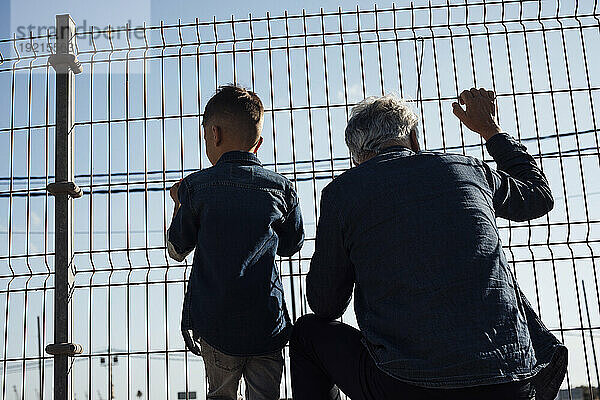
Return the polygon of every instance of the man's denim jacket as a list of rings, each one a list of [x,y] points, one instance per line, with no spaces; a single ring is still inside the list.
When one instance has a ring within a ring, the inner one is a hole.
[[[404,147],[393,147],[336,178],[323,190],[315,249],[307,279],[308,303],[317,315],[331,319],[341,316],[349,303],[354,287],[354,307],[364,342],[378,366],[390,375],[419,386],[452,388],[501,383],[533,377],[538,399],[553,399],[566,372],[567,349],[544,327],[519,288],[503,252],[495,218],[500,216],[517,222],[540,217],[553,209],[553,199],[547,180],[525,148],[506,134],[497,134],[487,142],[487,149],[498,165],[497,171],[477,159],[461,155],[427,152],[416,153]]]
[[[283,348],[289,337],[291,326],[284,299],[283,287],[275,262],[276,255],[291,256],[302,247],[304,236],[303,224],[297,196],[290,181],[278,174],[263,168],[255,155],[249,152],[233,151],[224,154],[213,167],[196,172],[183,179],[178,190],[181,205],[168,230],[168,245],[171,256],[181,261],[195,248],[193,263],[185,296],[181,324],[182,330],[192,330],[196,338],[201,338],[217,349],[229,355],[249,356],[269,353]]]

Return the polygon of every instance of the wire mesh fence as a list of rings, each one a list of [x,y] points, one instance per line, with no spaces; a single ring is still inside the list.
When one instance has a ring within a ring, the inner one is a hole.
[[[73,168],[75,182],[83,191],[83,197],[72,200],[73,250],[70,267],[74,274],[69,321],[71,342],[82,344],[84,352],[71,359],[69,371],[72,398],[155,399],[204,398],[206,387],[202,360],[186,352],[179,331],[181,305],[192,260],[180,264],[168,259],[163,238],[172,212],[168,188],[186,174],[208,165],[201,138],[202,109],[218,86],[235,81],[257,92],[265,104],[264,143],[259,153],[263,164],[293,180],[300,197],[307,238],[303,249],[293,257],[277,260],[293,320],[309,311],[304,294],[304,280],[312,254],[321,188],[352,165],[342,136],[351,107],[366,96],[394,92],[410,100],[421,117],[421,143],[426,149],[467,154],[490,161],[480,138],[459,125],[450,106],[460,91],[471,86],[491,88],[497,92],[500,126],[524,142],[548,176],[557,203],[549,215],[523,224],[497,220],[506,253],[522,288],[545,323],[570,349],[570,365],[561,398],[575,398],[576,391],[587,390],[598,398],[599,368],[600,290],[598,284],[600,244],[600,149],[596,112],[600,104],[600,18],[597,1],[562,5],[535,1],[491,0],[441,3],[337,11],[188,22],[76,32],[75,50],[83,71],[74,78]],[[52,32],[42,35],[0,40],[0,316],[1,392],[3,398],[53,398],[53,358],[42,350],[54,337],[55,199],[45,189],[55,178],[56,74],[47,61],[56,43]],[[281,389],[282,398],[291,398],[287,361]],[[343,319],[356,323],[351,309]]]

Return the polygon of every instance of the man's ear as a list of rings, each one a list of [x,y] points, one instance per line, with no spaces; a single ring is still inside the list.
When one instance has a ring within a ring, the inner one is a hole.
[[[223,134],[222,129],[220,126],[216,125],[211,125],[211,130],[210,137],[215,147],[220,145],[222,142],[223,138]]]
[[[413,151],[418,152],[420,151],[420,147],[417,136],[417,132],[416,129],[412,129],[410,134],[411,148]]]

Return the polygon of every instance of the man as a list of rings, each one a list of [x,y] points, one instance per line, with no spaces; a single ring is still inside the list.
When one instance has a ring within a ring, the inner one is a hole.
[[[532,399],[554,399],[566,371],[567,349],[543,326],[518,287],[503,252],[494,217],[520,221],[541,217],[553,208],[553,199],[547,180],[525,148],[498,127],[494,92],[472,89],[461,93],[459,103],[453,103],[454,114],[469,128],[481,135],[499,170],[468,156],[420,151],[417,136],[417,117],[404,102],[392,96],[366,99],[354,108],[344,135],[356,167],[342,174],[323,189],[314,255],[307,278],[307,299],[314,314],[298,319],[290,343],[292,387],[295,400],[338,398],[337,386],[352,399]],[[348,306],[354,288],[355,311],[360,331],[336,321]]]
[[[276,255],[290,256],[297,252],[303,244],[304,232],[298,199],[291,182],[282,176],[262,167],[256,153],[262,142],[263,104],[255,93],[236,86],[220,87],[204,108],[203,125],[206,153],[213,167],[189,175],[171,189],[171,195],[175,203],[174,216],[167,234],[167,247],[172,258],[180,262],[195,248],[192,268],[184,301],[181,326],[187,348],[203,357],[209,384],[208,399],[237,400],[238,385],[242,375],[246,382],[246,400],[278,400],[283,366],[282,349],[288,341],[291,325],[284,299],[282,285],[275,262]]]

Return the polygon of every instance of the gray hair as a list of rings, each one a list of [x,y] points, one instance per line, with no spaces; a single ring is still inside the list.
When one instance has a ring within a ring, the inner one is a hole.
[[[386,95],[382,97],[368,97],[352,108],[350,119],[345,130],[345,141],[355,162],[361,163],[368,157],[379,153],[384,147],[394,144],[410,147],[410,135],[412,130],[416,130],[419,118],[404,100],[393,95]]]

